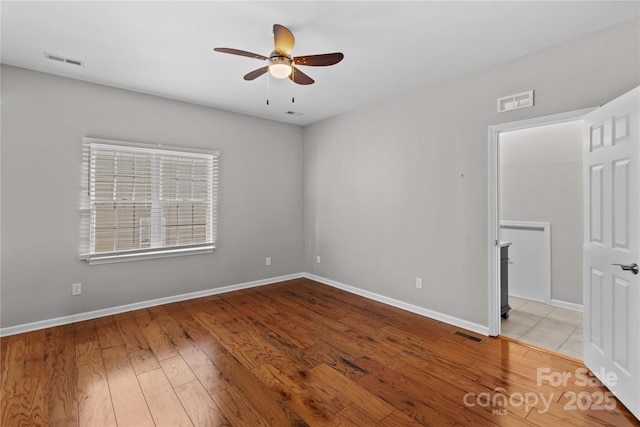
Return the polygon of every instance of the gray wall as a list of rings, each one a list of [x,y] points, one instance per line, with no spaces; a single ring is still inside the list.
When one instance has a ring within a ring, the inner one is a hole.
[[[2,229],[1,326],[5,327],[158,298],[295,273],[303,272],[303,128],[141,94],[10,67],[3,66],[1,75],[2,105],[2,154],[1,159]],[[218,248],[213,254],[92,266],[78,260],[81,139],[87,136],[220,150],[221,154],[218,242]],[[71,297],[71,283],[82,282],[83,295]],[[272,257],[272,266],[265,267],[266,256]]]
[[[2,151],[1,155],[2,231],[2,327],[304,271],[487,326],[487,199],[487,129],[489,125],[599,105],[640,84],[640,21],[634,20],[527,56],[330,119],[304,129],[169,100],[8,67],[2,67]],[[78,199],[81,157],[80,140],[83,135],[221,150],[221,183],[218,250],[208,255],[95,266],[78,261]],[[495,111],[495,98],[535,88],[536,107],[498,115]],[[83,282],[83,295],[71,298],[70,284]],[[415,290],[415,276],[425,278],[424,290]],[[272,256],[273,266],[264,267],[264,257]],[[322,264],[315,264],[315,255],[322,255]],[[44,218],[36,210],[46,205]]]
[[[500,134],[500,205],[501,219],[506,220],[551,222],[551,299],[582,305],[583,199],[583,174],[582,169],[583,121],[569,122],[508,132]]]
[[[482,325],[488,326],[488,153],[487,128],[491,125],[595,106],[621,95],[640,83],[640,41],[639,20],[634,20],[412,93],[403,95],[305,128],[305,259],[307,272]],[[536,90],[536,107],[496,114],[496,98],[530,89]],[[423,290],[415,288],[415,277],[425,278]],[[315,264],[315,255],[321,255],[321,264]]]

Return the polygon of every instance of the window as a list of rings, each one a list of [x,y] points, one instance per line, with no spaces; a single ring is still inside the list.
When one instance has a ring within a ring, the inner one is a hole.
[[[92,263],[126,261],[150,257],[160,257],[212,252],[215,247],[216,235],[217,183],[218,153],[121,142],[89,138],[83,138],[84,157],[83,162],[82,232],[83,240],[80,257]]]

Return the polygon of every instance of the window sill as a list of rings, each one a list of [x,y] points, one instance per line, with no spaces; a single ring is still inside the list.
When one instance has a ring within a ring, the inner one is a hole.
[[[96,265],[143,260],[193,255],[213,253],[215,246],[205,246],[207,247],[188,248],[165,250],[161,250],[150,252],[99,256],[89,256],[81,257],[81,260],[85,260],[91,265]]]

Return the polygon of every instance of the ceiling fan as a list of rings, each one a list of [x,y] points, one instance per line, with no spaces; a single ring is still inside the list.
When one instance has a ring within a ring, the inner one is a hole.
[[[257,69],[248,73],[244,76],[244,80],[253,80],[269,71],[273,77],[281,79],[288,78],[297,84],[308,85],[315,83],[313,79],[298,69],[295,65],[306,66],[328,66],[336,64],[344,58],[344,54],[339,52],[333,53],[291,57],[291,53],[295,43],[295,39],[291,31],[282,25],[276,24],[273,26],[274,42],[274,49],[268,57],[246,51],[230,48],[214,48],[214,51],[230,54],[238,55],[268,61],[268,65]]]

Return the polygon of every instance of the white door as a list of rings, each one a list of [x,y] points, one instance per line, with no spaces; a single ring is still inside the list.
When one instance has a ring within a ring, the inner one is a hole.
[[[640,419],[640,276],[630,269],[624,270],[616,264],[622,264],[626,269],[635,264],[640,264],[640,123],[639,119],[640,87],[623,95],[589,114],[585,118],[585,181],[584,288],[584,361],[586,365],[636,417]]]

